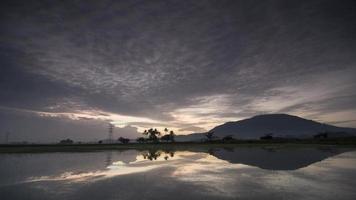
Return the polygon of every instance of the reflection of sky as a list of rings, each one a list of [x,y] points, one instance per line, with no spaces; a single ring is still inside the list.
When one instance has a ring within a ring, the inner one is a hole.
[[[131,162],[126,163],[122,161],[115,161],[110,165],[106,167],[106,169],[89,172],[80,173],[66,172],[56,176],[50,176],[32,177],[28,180],[29,182],[44,181],[71,181],[75,182],[82,181],[98,180],[107,178],[111,178],[117,176],[130,174],[137,173],[146,172],[154,169],[173,166],[177,168],[177,173],[173,173],[178,175],[184,171],[189,173],[189,170],[194,170],[199,169],[202,165],[207,164],[213,166],[217,163],[221,163],[228,164],[228,162],[219,160],[207,154],[203,153],[181,152],[174,153],[174,157],[169,157],[169,160],[165,160],[164,155],[159,156],[156,160],[153,161],[145,159],[142,155],[137,155],[136,160]],[[186,164],[191,162],[195,164]],[[185,169],[183,171],[180,169]]]
[[[128,184],[134,184],[130,190],[134,190],[135,187],[148,187],[150,191],[158,190],[159,187],[165,187],[165,190],[176,193],[187,184],[190,189],[183,195],[207,195],[211,198],[247,198],[262,199],[267,196],[276,199],[352,199],[356,196],[356,192],[352,189],[356,183],[355,179],[356,175],[356,152],[349,152],[341,154],[293,171],[282,171],[266,170],[242,164],[233,164],[205,153],[199,153],[184,151],[180,152],[175,152],[174,157],[170,157],[165,161],[165,155],[170,153],[160,152],[161,156],[152,161],[144,158],[141,154],[143,152],[130,153],[136,158],[123,161],[116,157],[110,165],[102,169],[75,172],[68,171],[63,173],[44,176],[35,176],[27,179],[24,183],[31,183],[44,190],[48,190],[52,187],[50,183],[60,183],[63,190],[66,191],[66,186],[73,188],[86,186],[92,189],[97,188],[103,184],[107,187],[116,187],[116,184],[120,185],[121,181],[134,180]],[[141,183],[141,179],[147,180]],[[120,191],[129,193],[132,191]],[[1,196],[1,186],[0,188],[0,198]]]

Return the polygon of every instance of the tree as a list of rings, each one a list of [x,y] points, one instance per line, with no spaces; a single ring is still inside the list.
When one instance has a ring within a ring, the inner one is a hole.
[[[174,142],[175,140],[174,141],[175,136],[174,132],[171,130],[170,132],[169,130],[169,134],[167,134],[163,135],[160,139],[167,142],[169,141]],[[165,128],[165,132],[168,133],[168,130],[169,129]]]
[[[223,143],[224,142],[231,141],[233,140],[233,137],[230,135],[228,135],[222,138]]]
[[[145,130],[143,133],[143,135],[147,135],[148,136],[148,140],[154,141],[157,142],[158,140],[158,136],[162,135],[161,134],[157,129],[150,128],[149,130]]]
[[[130,139],[121,137],[117,140],[119,141],[123,144],[125,144],[129,143]]]
[[[313,136],[315,140],[316,139],[323,139],[324,137],[324,139],[328,138],[328,133],[326,132],[322,133],[320,133],[316,135]]]
[[[214,135],[214,132],[212,131],[210,131],[206,133],[205,136],[207,137],[208,141],[211,141]]]
[[[171,138],[169,134],[165,134],[167,135],[163,135],[160,139],[163,141],[166,141],[167,142],[171,140]]]
[[[259,138],[262,140],[269,140],[273,139],[273,133],[268,133],[270,134],[266,134],[266,135]]]
[[[135,140],[140,143],[144,143],[145,142],[145,138],[144,137],[140,137]]]
[[[73,140],[72,140],[68,138],[68,139],[62,140],[58,143],[62,144],[73,144]]]
[[[170,134],[170,138],[171,142],[175,142],[175,134],[171,129],[169,136]]]

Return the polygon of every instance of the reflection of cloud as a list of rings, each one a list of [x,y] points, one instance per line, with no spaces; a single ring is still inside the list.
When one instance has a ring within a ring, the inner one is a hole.
[[[174,165],[181,165],[188,160],[193,161],[191,157],[196,158],[196,156],[200,157],[205,154],[198,154],[187,152],[179,152],[172,157],[171,156],[169,160],[165,160],[163,156],[159,157],[153,162],[149,160],[145,159],[140,155],[136,157],[136,160],[128,163],[127,164],[121,161],[114,162],[110,165],[104,170],[100,170],[92,172],[76,173],[70,172],[66,172],[56,176],[51,176],[31,177],[27,182],[50,181],[68,181],[73,182],[96,181],[111,178],[118,176],[137,173],[141,173],[155,169],[169,166]]]
[[[109,166],[108,166],[106,170],[101,170],[93,172],[79,173],[66,172],[57,176],[32,177],[27,181],[26,182],[50,181],[60,181],[79,182],[83,182],[98,181],[104,179],[112,178],[117,176],[143,172],[151,170],[159,167],[163,167],[164,166],[156,165],[147,166],[143,165],[139,166],[131,165],[126,165],[125,163],[121,162],[116,162]]]
[[[33,177],[27,182],[56,181],[63,181],[78,184],[84,183],[89,184],[102,180],[110,179],[124,175],[139,176],[143,175],[139,173],[147,173],[158,174],[153,170],[159,170],[159,176],[153,178],[151,186],[144,185],[144,187],[155,187],[156,180],[159,183],[172,181],[172,184],[164,185],[165,189],[169,191],[173,190],[182,183],[189,184],[190,189],[187,193],[193,192],[211,196],[218,198],[228,197],[241,198],[264,199],[267,194],[274,198],[303,199],[309,198],[318,199],[334,199],[342,194],[346,197],[350,197],[356,195],[353,186],[354,181],[351,177],[356,175],[355,169],[356,163],[356,152],[350,152],[341,154],[303,168],[292,171],[282,171],[264,170],[259,168],[241,164],[232,164],[205,153],[181,152],[176,152],[174,157],[166,161],[163,156],[154,161],[145,160],[141,155],[137,156],[135,161],[127,163],[120,161],[115,162],[105,169],[91,172],[76,173],[68,172],[55,176],[37,177]]]

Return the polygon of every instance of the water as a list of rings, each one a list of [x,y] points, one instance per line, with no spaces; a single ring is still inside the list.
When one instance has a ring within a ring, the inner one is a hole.
[[[55,199],[61,200],[68,199],[98,199],[102,200],[111,199],[205,199],[340,199],[356,199],[356,149],[308,148],[246,148],[209,149],[184,151],[163,150],[135,151],[137,150],[88,152],[84,153],[48,153],[26,154],[0,154],[0,199],[5,200],[30,199],[28,200]]]

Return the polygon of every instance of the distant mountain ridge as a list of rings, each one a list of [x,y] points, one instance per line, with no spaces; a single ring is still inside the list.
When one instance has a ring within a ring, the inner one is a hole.
[[[331,125],[321,123],[311,120],[306,119],[296,116],[285,114],[267,114],[265,115],[261,115],[255,116],[251,118],[233,122],[228,122],[218,126],[217,126],[209,131],[214,131],[214,135],[220,138],[225,136],[230,135],[235,138],[240,139],[257,139],[267,134],[273,134],[274,137],[293,138],[307,138],[312,137],[317,134],[321,132],[329,132],[329,137],[343,137],[347,136],[356,135],[356,128],[349,128],[339,127]],[[189,141],[200,140],[205,138],[204,133],[197,133],[179,137],[176,139],[183,141]]]

